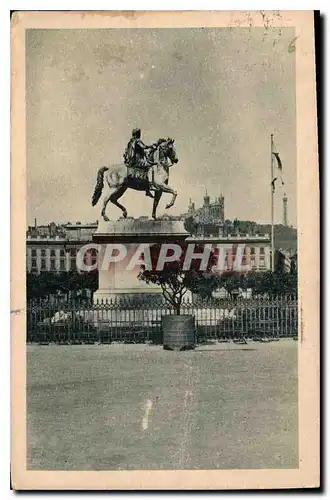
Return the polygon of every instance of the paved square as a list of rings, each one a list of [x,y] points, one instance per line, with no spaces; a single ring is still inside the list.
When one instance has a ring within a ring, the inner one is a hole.
[[[223,343],[198,348],[194,351],[178,352],[165,351],[159,346],[136,345],[46,346],[28,345],[27,352],[28,469],[44,470],[188,469],[277,468],[296,468],[298,463],[297,360],[298,344],[291,339],[276,342],[243,344]]]

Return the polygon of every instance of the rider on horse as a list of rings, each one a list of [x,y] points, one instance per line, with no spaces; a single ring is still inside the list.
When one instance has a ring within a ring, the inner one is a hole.
[[[128,189],[133,189],[137,191],[146,191],[150,196],[150,188],[155,191],[153,203],[152,217],[156,220],[156,211],[161,197],[163,193],[168,193],[172,195],[172,200],[164,207],[168,209],[174,204],[178,193],[169,185],[169,171],[170,167],[178,162],[174,143],[174,139],[160,139],[151,147],[146,146],[141,140],[141,133],[138,129],[133,135],[125,152],[124,158],[125,163],[101,167],[98,171],[96,183],[92,198],[92,207],[97,204],[102,194],[103,188],[107,186],[108,188],[105,193],[101,215],[105,221],[109,221],[105,211],[109,201],[122,210],[123,218],[127,217],[127,209],[122,205],[118,201]],[[142,175],[143,169],[147,174]],[[142,156],[140,146],[144,154]]]
[[[158,145],[158,141],[155,143],[149,146],[143,143],[141,139],[141,131],[138,127],[132,130],[132,136],[130,140],[127,145],[124,155],[124,160],[125,164],[129,167],[135,167],[145,169],[148,173],[148,169],[154,164],[147,157],[147,153],[156,149]],[[146,195],[152,197],[153,197],[150,191],[150,185],[146,190]]]

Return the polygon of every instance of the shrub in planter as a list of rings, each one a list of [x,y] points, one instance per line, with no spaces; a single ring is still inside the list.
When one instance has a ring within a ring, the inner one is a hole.
[[[187,270],[183,268],[184,260],[186,253],[187,245],[180,243],[182,251],[179,257],[171,262],[166,262],[161,270],[157,269],[157,264],[162,245],[153,245],[151,248],[151,269],[142,268],[138,277],[147,283],[157,284],[162,288],[163,296],[171,308],[173,308],[174,315],[166,315],[162,317],[163,341],[164,348],[180,349],[193,348],[195,344],[195,336],[194,315],[181,315],[181,308],[183,299],[188,290],[194,293],[198,292],[205,297],[211,297],[213,290],[217,287],[218,283],[217,277],[211,274],[211,269],[216,263],[216,257],[211,250],[210,256],[205,270],[201,271],[200,268],[201,263],[200,259],[193,259],[190,266]],[[201,253],[205,249],[201,246],[195,245],[194,253]]]

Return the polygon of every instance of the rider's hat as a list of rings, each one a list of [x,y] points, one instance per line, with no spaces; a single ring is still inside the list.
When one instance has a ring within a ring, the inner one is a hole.
[[[141,134],[141,129],[139,128],[134,128],[132,132],[132,136],[135,138],[140,138]]]

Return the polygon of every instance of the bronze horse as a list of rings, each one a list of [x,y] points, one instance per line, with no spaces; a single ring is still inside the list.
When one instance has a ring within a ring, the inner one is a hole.
[[[105,221],[110,221],[105,212],[108,202],[110,201],[122,210],[123,217],[127,217],[127,212],[125,207],[118,202],[119,198],[125,193],[128,188],[140,191],[146,191],[148,187],[155,192],[154,197],[152,214],[152,218],[156,220],[156,211],[161,197],[163,193],[168,193],[172,194],[172,200],[166,205],[166,209],[172,207],[177,197],[177,192],[168,186],[169,174],[169,167],[178,162],[174,144],[174,139],[158,140],[156,149],[150,151],[147,157],[147,161],[148,169],[129,167],[124,164],[113,165],[108,167],[101,167],[98,171],[96,184],[92,199],[92,205],[95,206],[100,199],[104,185],[108,186],[107,194],[105,194],[101,214]]]

